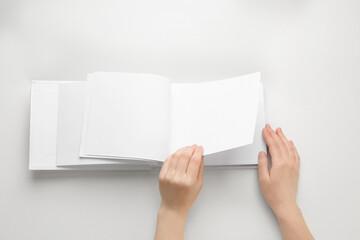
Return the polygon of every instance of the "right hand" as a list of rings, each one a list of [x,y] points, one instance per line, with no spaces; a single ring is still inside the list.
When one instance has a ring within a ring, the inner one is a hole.
[[[195,201],[203,185],[203,175],[204,169],[203,154],[204,150],[202,146],[194,145],[190,147],[185,147],[180,149],[166,159],[159,175],[159,184],[162,201],[160,210],[170,210],[178,213],[181,215],[187,215],[187,213]]]
[[[180,149],[165,160],[159,175],[159,186],[162,200],[158,215],[155,240],[184,239],[184,232],[187,215],[189,210],[195,201],[203,185],[203,177],[204,169],[203,154],[204,150],[202,146],[193,145],[193,146]]]
[[[297,208],[296,199],[299,175],[299,165],[300,157],[292,141],[289,141],[285,136],[280,128],[275,131],[274,132],[268,123],[263,130],[263,136],[269,148],[272,166],[269,171],[269,160],[264,152],[259,152],[258,166],[260,185],[265,198],[270,206],[273,210],[276,216],[282,215],[291,210]]]

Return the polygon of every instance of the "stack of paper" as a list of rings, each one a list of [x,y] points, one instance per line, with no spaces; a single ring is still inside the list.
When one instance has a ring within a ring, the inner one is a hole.
[[[87,81],[33,81],[31,99],[30,150],[30,170],[79,169],[104,169],[145,170],[161,166],[164,159],[179,148],[194,144],[202,145],[205,150],[205,166],[243,166],[256,165],[258,152],[267,150],[260,131],[264,125],[264,108],[263,89],[259,73],[217,81],[198,83],[171,83],[168,78],[147,74],[96,72],[89,75]]]

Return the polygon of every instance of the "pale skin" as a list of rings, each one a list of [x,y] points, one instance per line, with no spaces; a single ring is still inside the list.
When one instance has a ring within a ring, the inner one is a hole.
[[[300,157],[293,142],[288,140],[280,128],[275,131],[267,124],[263,131],[263,136],[269,148],[271,159],[271,167],[269,170],[269,160],[264,152],[259,152],[258,163],[258,171],[260,186],[266,200],[273,211],[279,223],[284,240],[306,240],[314,239],[311,234],[302,215],[301,211],[296,202],[296,197],[298,185]],[[203,184],[203,176],[204,168],[203,155],[204,149],[200,146],[194,145],[180,149],[166,159],[160,172],[159,179],[159,184],[162,201],[158,213],[155,240],[178,240],[184,238],[185,225],[188,212],[199,194]]]

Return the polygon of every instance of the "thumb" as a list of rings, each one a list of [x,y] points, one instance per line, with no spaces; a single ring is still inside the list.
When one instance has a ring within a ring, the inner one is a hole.
[[[261,151],[259,154],[258,159],[258,171],[260,183],[261,182],[269,180],[269,170],[268,168],[269,164],[268,159],[265,153],[266,152]]]

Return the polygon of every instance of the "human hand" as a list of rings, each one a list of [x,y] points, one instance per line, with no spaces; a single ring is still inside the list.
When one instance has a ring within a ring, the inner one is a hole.
[[[159,175],[159,186],[162,199],[161,205],[158,214],[158,218],[155,239],[158,240],[176,240],[183,239],[186,219],[189,210],[195,201],[203,185],[203,173],[204,169],[203,154],[203,147],[194,145],[193,146],[180,149],[165,160]]]
[[[279,127],[275,133],[268,123],[263,130],[263,136],[269,148],[271,159],[271,168],[269,171],[268,158],[264,152],[259,152],[258,166],[260,185],[266,200],[277,216],[284,214],[297,208],[296,199],[299,175],[299,164],[300,158],[293,142],[288,140]]]
[[[264,195],[268,203],[273,210],[278,220],[284,240],[295,239],[307,239],[311,240],[314,239],[296,202],[296,197],[298,185],[299,173],[299,167],[300,157],[292,141],[288,141],[280,128],[276,129],[276,132],[273,131],[269,124],[267,124],[263,131],[264,138],[269,148],[272,166],[269,171],[268,158],[264,152],[260,152],[258,166],[260,185]]]
[[[190,147],[185,147],[180,149],[166,159],[159,175],[159,184],[162,201],[160,209],[163,210],[170,210],[185,216],[195,201],[203,185],[203,169],[204,171],[203,155],[204,149],[200,146],[194,145]]]

